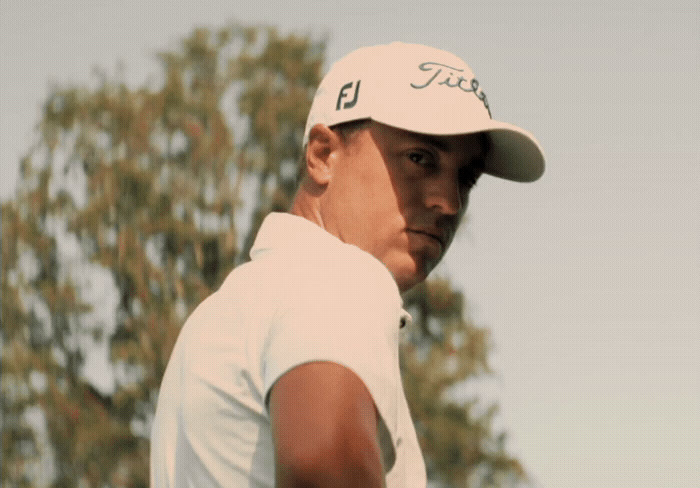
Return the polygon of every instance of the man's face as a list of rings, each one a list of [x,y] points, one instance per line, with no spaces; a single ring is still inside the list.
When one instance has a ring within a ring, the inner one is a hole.
[[[337,152],[330,167],[331,178],[324,195],[325,204],[322,208],[322,217],[326,228],[347,243],[353,244],[370,253],[385,264],[403,292],[423,280],[441,259],[452,241],[458,224],[466,209],[469,192],[482,172],[485,149],[482,135],[427,136],[372,122],[366,128],[350,134]]]

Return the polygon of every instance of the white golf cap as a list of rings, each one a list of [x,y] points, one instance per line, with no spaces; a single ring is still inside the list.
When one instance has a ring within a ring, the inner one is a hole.
[[[544,171],[544,155],[538,142],[530,133],[514,125],[492,119],[488,99],[467,63],[451,53],[423,45],[394,42],[390,44],[366,47],[355,50],[336,62],[322,80],[314,97],[305,128],[304,145],[308,142],[310,130],[316,123],[330,126],[361,119],[371,119],[384,124],[409,131],[433,135],[452,135],[485,132],[489,133],[492,145],[485,162],[485,172],[495,176],[516,181],[529,182],[538,179]]]

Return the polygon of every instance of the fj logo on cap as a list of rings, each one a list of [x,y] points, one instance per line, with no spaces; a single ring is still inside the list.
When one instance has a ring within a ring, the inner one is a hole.
[[[351,89],[355,84],[355,89],[353,99],[350,101],[345,102],[342,106],[343,109],[353,108],[357,102],[359,93],[360,83],[361,79],[356,82],[350,82],[344,85],[341,89],[339,93],[336,106],[336,110],[340,110],[342,100],[350,95],[345,91]]]
[[[422,84],[411,83],[411,87],[418,89],[422,89],[430,86],[439,76],[441,81],[437,82],[437,85],[444,85],[451,88],[458,88],[465,92],[473,92],[483,103],[491,118],[491,113],[485,93],[479,87],[479,82],[474,78],[468,80],[460,75],[455,78],[455,72],[463,74],[464,70],[447,65],[435,62],[425,62],[419,65],[420,70],[431,74],[430,78]],[[449,70],[449,74],[443,74],[443,69]]]

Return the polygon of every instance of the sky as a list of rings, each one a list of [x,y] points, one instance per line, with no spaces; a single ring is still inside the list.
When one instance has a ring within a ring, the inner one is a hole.
[[[424,43],[452,51],[467,61],[487,94],[494,118],[516,124],[535,134],[547,154],[547,172],[537,183],[524,184],[483,177],[472,194],[467,221],[436,274],[447,276],[465,292],[474,319],[492,330],[494,378],[472,385],[473,391],[500,402],[498,423],[509,431],[509,446],[542,488],[636,487],[695,488],[700,484],[700,150],[697,142],[700,124],[700,7],[696,1],[610,1],[494,0],[487,2],[441,1],[396,1],[300,2],[219,0],[183,1],[0,0],[0,199],[12,198],[19,157],[31,144],[42,101],[51,83],[94,83],[95,65],[113,73],[121,60],[129,83],[140,87],[158,73],[154,52],[173,46],[196,26],[221,27],[227,20],[277,25],[283,30],[329,37],[327,56],[332,61],[358,46],[399,40]]]

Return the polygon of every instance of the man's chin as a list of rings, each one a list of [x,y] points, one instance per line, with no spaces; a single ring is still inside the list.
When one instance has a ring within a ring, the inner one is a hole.
[[[394,278],[401,292],[406,291],[425,280],[439,260],[427,255],[425,252],[404,252],[386,256],[382,260]]]
[[[426,279],[429,273],[432,268],[427,269],[421,265],[421,267],[415,266],[415,261],[413,266],[402,270],[394,274],[394,277],[401,292],[406,292]]]

